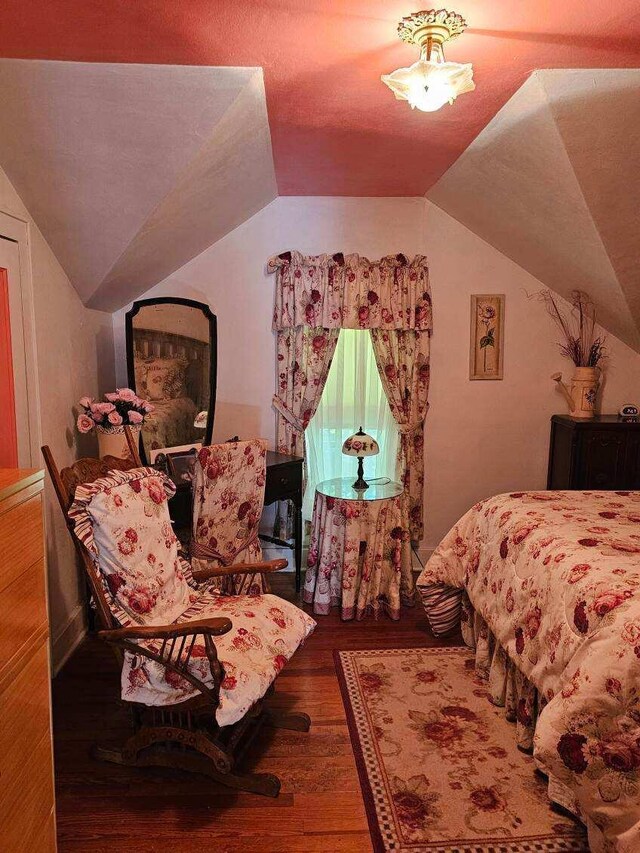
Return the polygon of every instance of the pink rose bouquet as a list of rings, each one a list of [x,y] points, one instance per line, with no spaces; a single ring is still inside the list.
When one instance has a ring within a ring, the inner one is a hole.
[[[78,405],[81,411],[77,419],[77,429],[82,433],[87,433],[97,426],[106,428],[123,425],[140,426],[154,409],[153,405],[136,395],[132,389],[123,388],[104,395],[104,401],[97,401],[93,398],[86,396],[81,397]]]

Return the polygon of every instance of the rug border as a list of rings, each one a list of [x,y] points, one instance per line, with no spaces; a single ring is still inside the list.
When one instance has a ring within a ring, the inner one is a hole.
[[[380,828],[372,789],[369,782],[356,721],[349,696],[343,665],[340,657],[341,651],[368,651],[367,649],[357,650],[342,650],[334,649],[333,654],[335,667],[346,717],[349,735],[357,770],[374,853],[387,853]]]

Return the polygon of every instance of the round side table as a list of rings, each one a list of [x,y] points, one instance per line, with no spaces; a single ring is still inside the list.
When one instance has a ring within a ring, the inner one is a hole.
[[[332,606],[339,606],[342,619],[361,619],[370,612],[375,616],[385,611],[392,619],[400,619],[400,605],[413,605],[414,597],[408,518],[408,499],[400,482],[371,483],[365,491],[353,489],[353,478],[338,478],[321,482],[316,489],[312,522],[312,533],[303,596],[305,602],[312,605],[315,614],[328,614]]]

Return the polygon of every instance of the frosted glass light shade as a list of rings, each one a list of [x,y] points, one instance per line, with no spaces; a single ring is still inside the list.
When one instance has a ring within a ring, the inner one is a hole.
[[[377,441],[371,436],[363,432],[360,426],[360,431],[349,437],[345,441],[342,448],[342,453],[345,455],[363,458],[369,456],[377,455],[380,451]]]
[[[446,102],[453,103],[458,95],[475,90],[472,63],[463,64],[452,62],[438,62],[420,59],[408,68],[401,68],[388,75],[384,75],[380,78],[394,93],[395,97],[400,100],[407,100],[412,107],[427,112],[438,111]]]

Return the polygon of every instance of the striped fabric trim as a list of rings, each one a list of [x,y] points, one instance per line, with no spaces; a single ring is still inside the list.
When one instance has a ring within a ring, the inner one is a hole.
[[[420,593],[430,627],[435,636],[443,636],[455,630],[460,625],[461,611],[461,603],[463,590],[448,586],[442,583],[435,583],[418,588]]]
[[[187,559],[178,554],[178,559],[180,562],[181,568],[186,580],[188,585],[195,590],[200,590],[200,585],[196,581],[193,575],[191,565]]]
[[[100,570],[98,560],[98,550],[95,544],[93,533],[93,521],[88,510],[91,501],[96,494],[129,482],[147,477],[160,479],[169,500],[175,494],[176,486],[167,476],[150,467],[141,467],[127,471],[112,471],[106,476],[89,483],[80,485],[76,489],[73,503],[67,514],[74,524],[74,533],[86,548],[91,559],[95,575],[101,584],[112,615],[122,628],[132,624],[132,617],[124,611],[113,597]],[[184,561],[180,561],[188,568],[185,572],[189,586],[196,587],[190,568]],[[142,619],[135,622],[143,624]]]

